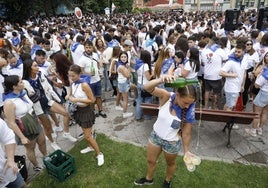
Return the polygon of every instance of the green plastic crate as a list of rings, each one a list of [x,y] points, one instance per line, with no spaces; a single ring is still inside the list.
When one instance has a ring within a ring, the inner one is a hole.
[[[76,170],[75,167],[75,161],[73,157],[71,155],[60,150],[56,150],[56,151],[49,155],[43,158],[43,161],[46,167],[47,171],[48,174],[53,177],[60,181],[64,181],[72,177],[74,174]]]

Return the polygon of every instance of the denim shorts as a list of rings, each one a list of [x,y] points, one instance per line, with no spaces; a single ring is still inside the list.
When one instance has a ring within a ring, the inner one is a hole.
[[[94,96],[97,97],[101,97],[102,95],[101,81],[98,81],[98,82],[90,84],[90,87],[92,91]]]
[[[17,178],[12,182],[11,182],[5,187],[10,188],[15,188],[22,187],[24,182],[23,178],[19,172],[17,174]]]
[[[268,105],[268,92],[266,91],[260,90],[256,97],[255,98],[253,102],[254,104],[255,105],[259,107],[264,107]]]
[[[150,142],[155,145],[163,148],[161,149],[167,153],[172,154],[177,154],[181,148],[182,142],[181,144],[181,140],[175,141],[168,141],[164,140],[158,136],[155,132],[156,131],[152,131],[149,138],[149,142]]]
[[[236,106],[237,100],[239,96],[239,93],[237,93],[225,92],[226,102],[227,109],[228,108],[232,108]]]
[[[118,88],[120,93],[127,93],[128,92],[130,88],[130,83],[128,79],[126,82],[122,83],[118,83]]]

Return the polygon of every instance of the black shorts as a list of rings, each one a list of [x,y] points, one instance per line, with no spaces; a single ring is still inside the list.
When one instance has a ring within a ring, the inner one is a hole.
[[[209,91],[213,90],[214,94],[220,95],[222,90],[222,82],[221,78],[220,80],[206,80],[205,78],[205,91]]]

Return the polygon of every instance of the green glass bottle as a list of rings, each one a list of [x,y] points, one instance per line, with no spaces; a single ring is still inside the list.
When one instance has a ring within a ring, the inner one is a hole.
[[[177,78],[175,81],[168,83],[170,82],[167,82],[163,85],[166,87],[170,87],[177,88],[186,87],[184,86],[189,85],[193,84],[198,83],[198,80],[190,79],[181,78]]]

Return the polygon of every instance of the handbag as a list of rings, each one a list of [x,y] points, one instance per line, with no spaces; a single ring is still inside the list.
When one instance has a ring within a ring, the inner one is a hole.
[[[238,98],[237,101],[235,108],[236,111],[243,111],[243,102],[242,93],[240,93]]]
[[[29,97],[32,102],[35,103],[40,100],[41,96],[40,90],[39,89],[35,89],[35,91],[34,95],[33,95]]]
[[[118,75],[118,73],[111,73],[111,75],[109,77],[110,80],[116,80]]]
[[[141,97],[143,98],[148,97],[152,97],[152,94],[147,91],[145,89],[144,90],[142,86],[141,91]],[[144,66],[143,64],[142,78],[141,86],[142,84],[143,86],[143,78],[144,70]]]
[[[67,100],[65,105],[66,109],[66,111],[70,114],[68,115],[73,116],[74,114],[77,110],[77,103],[74,103],[68,100]],[[76,92],[79,85],[78,83],[75,89],[73,94],[72,95],[73,97]]]
[[[25,182],[27,180],[28,176],[28,172],[26,164],[26,156],[24,155],[15,155],[14,157],[14,161],[16,162],[19,169],[19,171],[22,176]]]
[[[71,116],[75,115],[74,114],[77,110],[77,104],[72,102],[68,100],[66,102],[66,109],[70,115]]]

